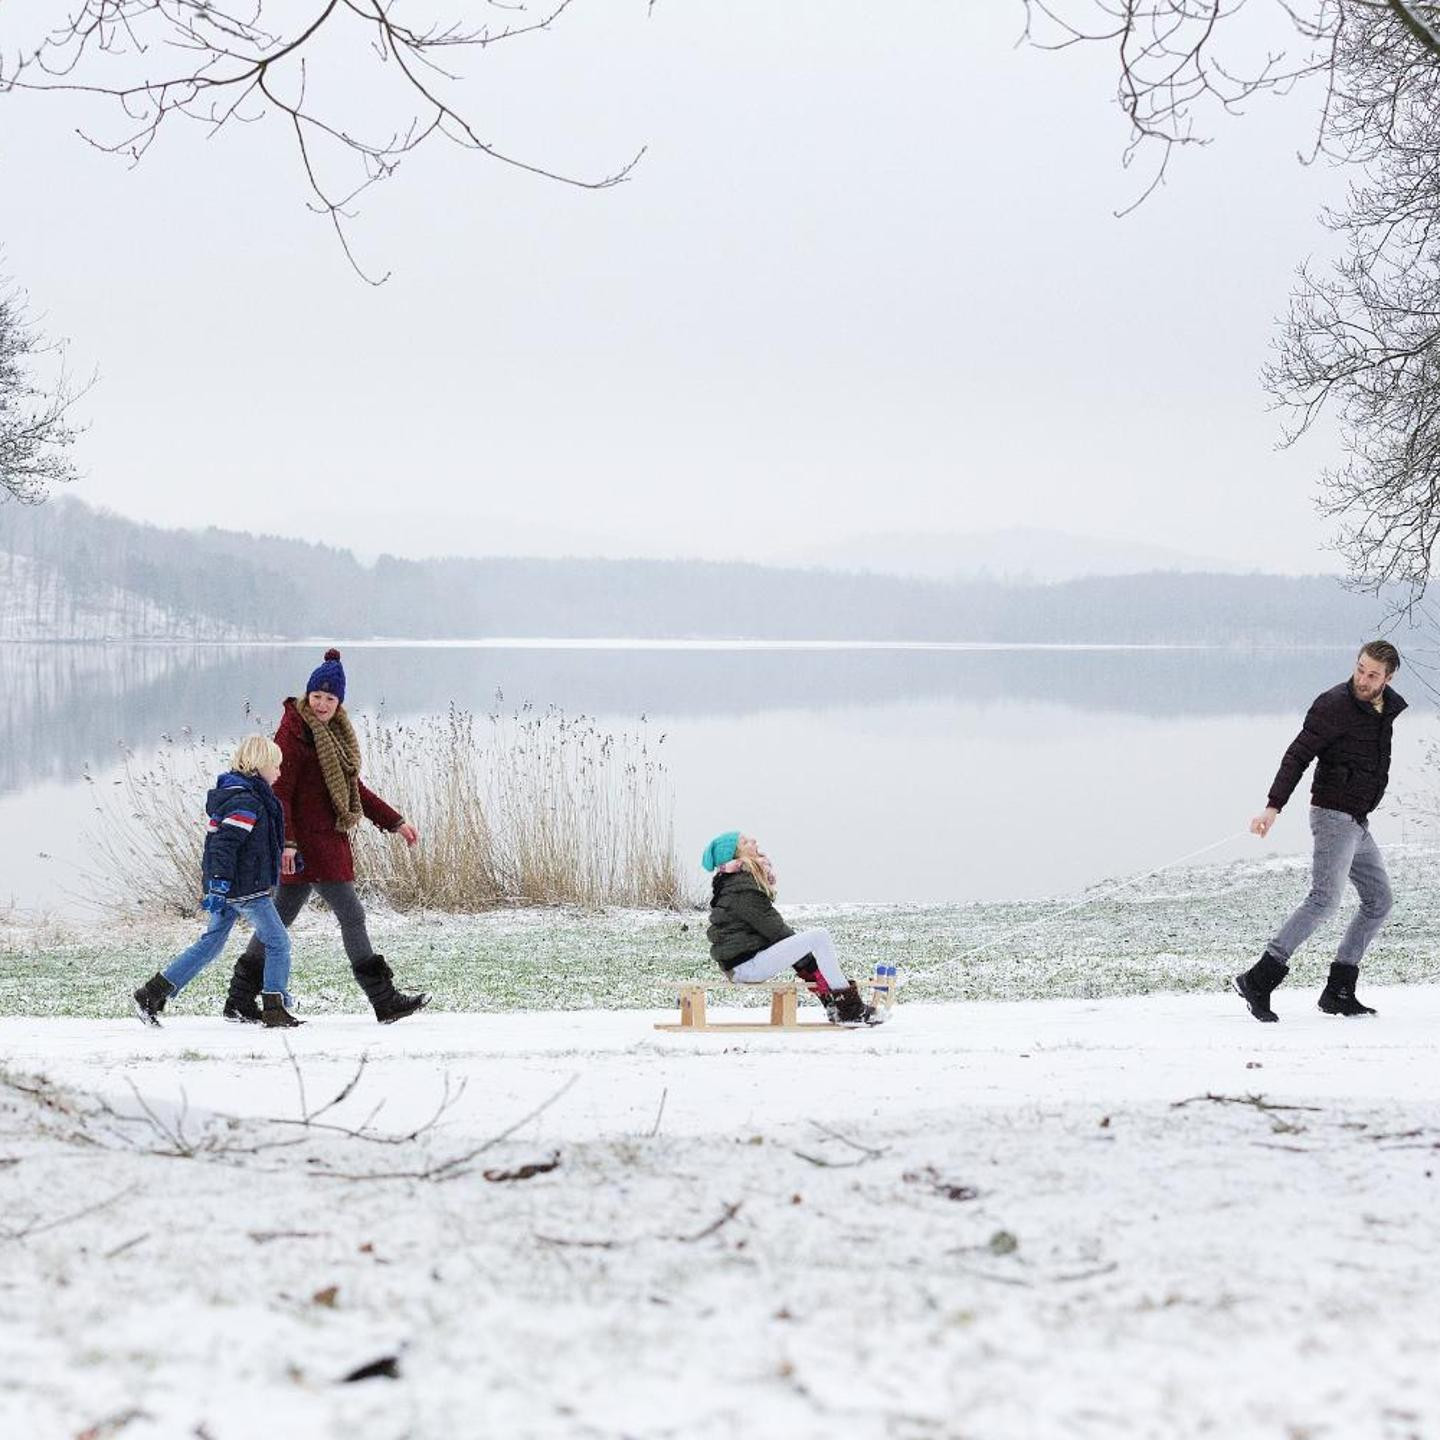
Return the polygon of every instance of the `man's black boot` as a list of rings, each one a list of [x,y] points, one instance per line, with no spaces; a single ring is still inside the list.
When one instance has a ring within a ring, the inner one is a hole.
[[[393,972],[382,956],[377,954],[365,960],[352,962],[352,972],[372,1005],[379,1023],[389,1024],[414,1013],[427,1004],[430,998],[428,994],[407,995],[396,990],[393,984]]]
[[[1355,995],[1355,986],[1358,979],[1358,966],[1337,961],[1331,964],[1326,984],[1318,1000],[1318,1007],[1326,1014],[1349,1016],[1370,1015],[1377,1012],[1360,1002]]]
[[[160,1015],[169,997],[175,993],[176,987],[158,972],[141,987],[134,992],[132,998],[137,1016],[145,1024],[157,1028],[161,1026]]]
[[[262,987],[264,961],[262,956],[252,956],[248,952],[242,952],[235,963],[222,1013],[225,1020],[232,1023],[262,1024],[262,1015],[258,999]]]
[[[1276,1022],[1279,1018],[1270,1006],[1270,995],[1283,981],[1288,973],[1288,966],[1267,951],[1250,969],[1235,977],[1233,984],[1236,991],[1246,1002],[1252,1015],[1261,1022]]]

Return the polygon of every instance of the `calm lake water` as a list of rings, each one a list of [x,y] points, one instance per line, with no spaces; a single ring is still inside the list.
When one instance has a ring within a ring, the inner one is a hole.
[[[1278,761],[1314,694],[1347,676],[1354,653],[1178,650],[485,642],[466,645],[344,644],[351,710],[411,718],[457,706],[482,713],[530,702],[593,716],[604,728],[631,729],[642,714],[667,737],[662,751],[674,782],[677,846],[689,858],[715,831],[738,827],[759,835],[779,866],[783,901],[954,901],[1054,896],[1158,866],[1230,834],[1237,838],[1203,858],[1218,861],[1308,848],[1303,803],[1290,806],[1268,843],[1237,835],[1262,804]],[[86,768],[105,784],[123,743],[143,755],[184,727],[208,736],[240,735],[302,686],[323,645],[244,647],[0,645],[0,821],[6,860],[0,897],[26,909],[74,910],[92,812]],[[1432,724],[1423,691],[1398,729],[1390,802],[1431,789],[1423,755]],[[1415,806],[1376,819],[1380,840],[1430,838]]]

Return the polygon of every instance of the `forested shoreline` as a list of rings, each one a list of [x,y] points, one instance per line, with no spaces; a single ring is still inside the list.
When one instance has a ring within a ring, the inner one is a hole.
[[[408,560],[385,556],[366,566],[351,551],[289,539],[221,530],[181,531],[140,524],[67,498],[42,506],[0,505],[0,557],[5,563],[0,639],[280,639],[319,635],[355,638],[459,639],[489,636],[605,638],[713,638],[1044,643],[1308,645],[1343,643],[1383,628],[1391,608],[1384,597],[1348,591],[1336,577],[1163,572],[1023,585],[990,580],[941,582],[884,575],[691,560],[472,558]]]

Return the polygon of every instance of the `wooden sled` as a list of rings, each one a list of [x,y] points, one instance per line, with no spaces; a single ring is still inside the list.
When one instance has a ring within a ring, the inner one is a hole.
[[[803,982],[780,980],[741,985],[722,978],[710,982],[700,981],[673,982],[679,996],[679,1023],[657,1023],[654,1028],[663,1031],[750,1033],[837,1030],[828,1020],[800,1021],[797,1017],[797,1003]],[[769,1023],[745,1022],[708,1022],[706,1007],[706,991],[712,988],[731,988],[770,992],[771,998]]]
[[[775,980],[751,983],[735,982],[721,976],[711,981],[670,982],[679,995],[679,1023],[656,1023],[654,1028],[661,1031],[680,1032],[772,1033],[776,1032],[815,1031],[838,1032],[852,1027],[831,1024],[829,1020],[807,1021],[797,1018],[797,1005],[801,991],[810,989],[798,980]],[[708,1022],[705,996],[709,989],[733,989],[768,991],[771,996],[769,1023],[751,1022]],[[873,1003],[888,1006],[893,1002],[893,982],[883,986],[878,980],[869,982]]]

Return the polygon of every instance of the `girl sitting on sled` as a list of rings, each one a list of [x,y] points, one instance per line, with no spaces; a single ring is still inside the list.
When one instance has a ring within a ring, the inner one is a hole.
[[[753,983],[768,980],[789,967],[815,991],[833,1025],[878,1024],[885,1016],[863,1001],[855,984],[841,971],[831,933],[821,927],[798,932],[786,924],[773,903],[776,892],[775,869],[753,838],[731,830],[713,838],[700,859],[704,869],[714,874],[707,936],[713,958],[735,983]]]

